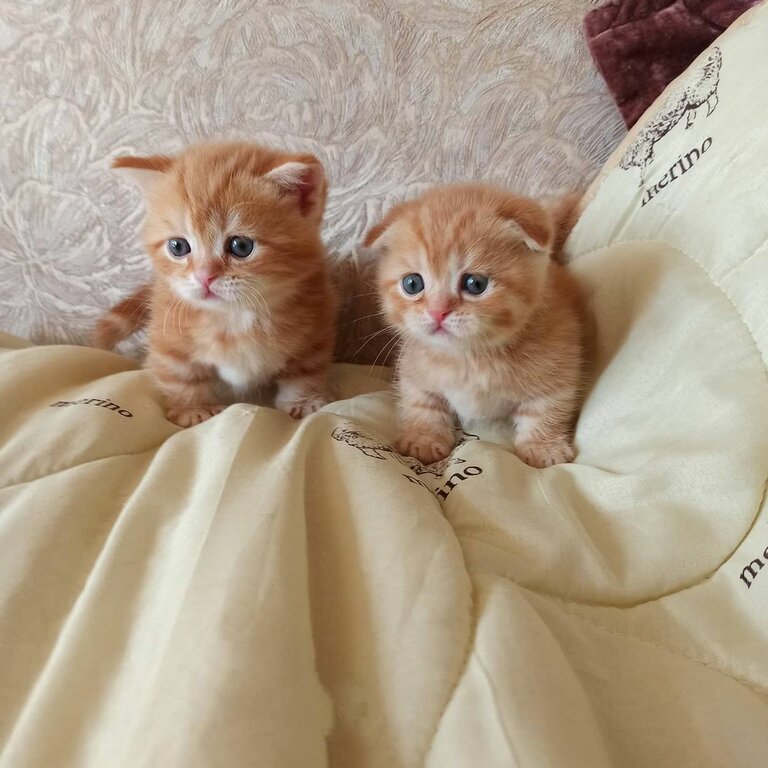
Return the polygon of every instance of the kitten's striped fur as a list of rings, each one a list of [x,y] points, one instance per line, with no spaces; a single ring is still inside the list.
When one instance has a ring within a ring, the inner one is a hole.
[[[548,211],[533,201],[482,184],[435,188],[417,199],[395,207],[367,236],[367,245],[380,244],[386,249],[379,270],[379,290],[387,319],[402,336],[402,349],[397,367],[400,430],[398,449],[427,464],[443,458],[453,449],[455,422],[513,419],[516,428],[515,451],[527,464],[542,467],[574,459],[571,431],[578,408],[582,374],[583,314],[578,284],[560,263],[562,245],[575,218],[576,202],[573,197],[558,207],[556,222]],[[460,287],[465,275],[485,275],[490,281],[483,295],[471,295]],[[425,286],[418,295],[407,295],[401,280],[412,272],[422,276]]]
[[[129,172],[145,191],[148,210],[144,231],[145,246],[154,265],[155,280],[115,307],[98,323],[93,343],[108,349],[146,323],[149,329],[148,364],[164,397],[168,419],[183,427],[200,422],[222,410],[228,400],[245,397],[252,388],[277,382],[277,405],[295,417],[309,414],[329,401],[327,375],[334,343],[336,304],[320,231],[326,196],[326,183],[321,163],[312,155],[293,155],[243,143],[195,145],[176,157],[120,158],[114,165]],[[255,243],[252,255],[239,260],[226,249],[233,236],[247,237]],[[185,238],[192,250],[185,258],[175,258],[167,250],[170,238]]]

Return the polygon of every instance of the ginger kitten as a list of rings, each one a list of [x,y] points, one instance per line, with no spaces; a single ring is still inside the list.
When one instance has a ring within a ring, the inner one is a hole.
[[[320,231],[326,196],[326,183],[322,165],[314,156],[288,154],[244,142],[194,145],[176,157],[120,157],[113,165],[143,188],[147,205],[143,242],[154,266],[154,281],[118,305],[100,321],[93,338],[96,345],[108,349],[148,322],[149,348],[146,365],[153,373],[164,398],[168,420],[184,427],[204,421],[223,409],[228,399],[245,397],[251,388],[277,382],[276,406],[299,419],[329,402],[328,371],[334,346],[336,305]]]
[[[379,269],[379,291],[386,318],[401,335],[402,348],[397,367],[399,426],[398,450],[428,464],[446,457],[454,447],[456,422],[514,419],[516,454],[534,468],[573,460],[572,431],[578,407],[582,372],[583,315],[578,286],[566,269],[553,258],[552,244],[562,245],[568,221],[553,222],[549,213],[537,203],[496,188],[478,184],[438,187],[414,200],[395,206],[367,235],[366,245],[378,244],[386,248]],[[560,208],[559,218],[574,219],[572,199]]]

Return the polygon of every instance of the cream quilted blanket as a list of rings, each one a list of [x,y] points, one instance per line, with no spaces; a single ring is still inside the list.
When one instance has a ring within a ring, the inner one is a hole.
[[[658,102],[599,177],[570,243],[575,267],[589,291],[596,322],[596,369],[577,432],[577,463],[533,471],[482,430],[465,438],[446,463],[426,468],[393,453],[393,405],[385,369],[339,365],[335,374],[343,399],[299,424],[269,407],[237,404],[203,425],[182,432],[165,420],[146,373],[124,358],[83,347],[31,347],[5,336],[0,365],[0,768],[481,768],[731,768],[760,765],[768,752],[768,376],[768,172],[767,6],[762,5],[725,34]]]

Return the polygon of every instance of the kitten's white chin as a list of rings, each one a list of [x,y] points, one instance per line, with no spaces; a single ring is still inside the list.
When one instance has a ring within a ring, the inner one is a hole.
[[[449,352],[453,351],[458,352],[467,350],[467,342],[471,341],[455,335],[445,329],[441,329],[437,331],[419,333],[420,340],[433,348]]]
[[[206,294],[205,290],[200,286],[184,284],[172,284],[171,288],[178,298],[192,306],[199,309],[207,309],[220,310],[225,309],[229,306],[234,306],[229,300],[212,290]]]
[[[482,352],[509,345],[514,342],[514,337],[492,333],[478,333],[465,336],[461,336],[446,331],[441,332],[429,332],[418,334],[418,338],[429,347],[440,351],[464,355],[475,352]]]
[[[211,294],[207,296],[182,296],[181,298],[188,303],[198,309],[209,309],[219,311],[224,310],[230,307],[235,307],[229,301],[215,294]]]

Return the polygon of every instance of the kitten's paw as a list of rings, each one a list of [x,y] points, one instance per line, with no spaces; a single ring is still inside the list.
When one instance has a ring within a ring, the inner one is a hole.
[[[195,407],[175,408],[169,409],[166,414],[167,419],[173,423],[181,427],[189,427],[198,424],[207,420],[224,410],[226,406],[224,405],[213,404]]]
[[[404,432],[397,440],[395,447],[399,453],[415,458],[423,464],[432,464],[447,457],[456,444],[454,438],[432,434],[426,434],[422,432]]]
[[[293,418],[299,420],[315,412],[332,401],[326,395],[314,394],[295,400],[284,401],[278,400],[277,407],[287,413]]]
[[[536,468],[545,468],[556,464],[572,462],[575,457],[575,452],[571,444],[564,440],[544,443],[530,442],[515,445],[515,453],[527,464]]]

